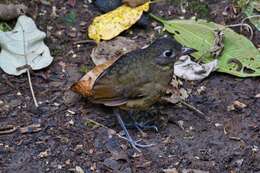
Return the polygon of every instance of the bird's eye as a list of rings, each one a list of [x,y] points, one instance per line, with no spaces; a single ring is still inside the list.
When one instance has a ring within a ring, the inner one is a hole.
[[[167,50],[163,52],[163,56],[166,57],[170,57],[174,54],[173,53],[171,50]]]

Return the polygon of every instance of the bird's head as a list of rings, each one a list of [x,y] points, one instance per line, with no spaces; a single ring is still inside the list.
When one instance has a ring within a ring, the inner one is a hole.
[[[156,40],[149,46],[148,51],[151,51],[155,60],[156,64],[163,66],[173,65],[176,60],[178,60],[178,58],[184,55],[188,55],[193,53],[197,51],[196,49],[190,48],[185,47],[172,38],[168,37],[163,37]]]

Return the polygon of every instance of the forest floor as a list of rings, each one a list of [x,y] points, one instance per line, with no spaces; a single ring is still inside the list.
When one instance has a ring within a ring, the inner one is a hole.
[[[94,65],[91,60],[90,54],[94,44],[82,44],[78,45],[73,43],[80,40],[85,40],[87,28],[94,17],[100,14],[99,10],[85,0],[77,0],[75,6],[69,5],[66,0],[39,1],[16,0],[29,6],[29,15],[34,18],[39,28],[47,33],[46,43],[49,47],[54,58],[54,62],[46,69],[32,73],[32,82],[40,106],[37,110],[33,103],[26,75],[17,76],[9,76],[0,69],[0,129],[10,126],[17,128],[14,132],[0,135],[0,173],[10,172],[23,173],[58,172],[92,172],[149,173],[166,172],[166,168],[174,172],[174,168],[181,172],[197,171],[201,173],[205,172],[222,173],[251,172],[260,173],[260,99],[255,96],[260,93],[260,80],[256,78],[248,78],[244,79],[221,73],[214,73],[204,80],[196,82],[184,82],[184,86],[192,92],[187,101],[206,114],[206,119],[199,118],[194,111],[189,110],[185,107],[171,104],[162,105],[170,120],[166,127],[157,132],[151,131],[145,131],[147,135],[142,135],[135,129],[129,131],[135,139],[142,138],[145,143],[157,143],[152,148],[142,149],[141,154],[134,150],[123,140],[116,135],[122,131],[117,122],[112,110],[106,107],[92,104],[82,97],[70,91],[70,86],[84,75],[82,69],[91,69]],[[206,14],[198,14],[204,17],[208,17],[209,20],[222,24],[232,24],[241,21],[242,13],[232,17],[232,11],[228,10],[228,15],[222,14],[232,2],[226,1],[212,1],[206,1]],[[196,13],[191,9],[183,16],[180,6],[170,2],[154,4],[151,11],[155,14],[171,19],[182,16],[191,17]],[[145,29],[135,27],[122,34],[131,38],[144,36],[156,32],[152,26]],[[235,100],[245,104],[245,108],[231,110],[227,109]],[[260,46],[260,33],[256,31],[253,41],[256,46]],[[19,127],[26,127],[28,132],[22,132]],[[102,125],[92,124],[89,120],[96,121]],[[57,17],[52,13],[55,5]],[[31,125],[35,125],[36,129],[27,129]],[[76,14],[75,21],[68,20]]]

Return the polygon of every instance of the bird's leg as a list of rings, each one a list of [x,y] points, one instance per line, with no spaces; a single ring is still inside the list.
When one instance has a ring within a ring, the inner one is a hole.
[[[151,126],[151,122],[153,122],[153,120],[148,120],[144,122],[142,121],[138,122],[140,121],[134,119],[134,118],[131,117],[132,120],[133,118],[134,124],[137,129],[142,131],[143,130],[149,129],[149,130],[151,129],[156,131],[157,132],[158,132],[158,128],[157,126],[152,124]]]
[[[135,112],[137,111],[130,110],[129,112],[129,116],[132,121],[132,123],[125,124],[127,128],[135,128],[141,132],[142,133],[144,133],[143,130],[148,130],[146,129],[150,130],[151,129],[156,131],[157,133],[158,131],[158,127],[155,125],[151,125],[151,122],[154,120],[149,120],[144,122],[142,121],[138,122],[140,121],[136,120],[134,113]],[[146,113],[145,112],[141,112],[142,113]],[[138,111],[139,114],[140,112]],[[140,117],[142,117],[141,115]]]
[[[118,110],[116,110],[115,113],[119,123],[123,130],[124,130],[126,137],[122,137],[122,138],[127,140],[131,145],[131,146],[139,152],[141,152],[139,148],[145,148],[150,147],[156,145],[154,144],[150,144],[146,145],[137,143],[141,140],[134,141],[130,135],[122,119]]]

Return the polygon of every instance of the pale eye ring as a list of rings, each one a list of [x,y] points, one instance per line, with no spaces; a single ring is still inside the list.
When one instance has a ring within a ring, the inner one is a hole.
[[[171,57],[173,54],[172,50],[166,50],[163,52],[163,56],[166,57]]]

